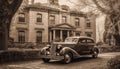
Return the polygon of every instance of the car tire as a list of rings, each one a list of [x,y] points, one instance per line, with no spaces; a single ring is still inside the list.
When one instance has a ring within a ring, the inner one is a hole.
[[[42,60],[46,63],[50,61],[50,59],[43,58]]]
[[[64,56],[64,58],[63,62],[66,64],[70,63],[72,60],[72,54],[70,53],[66,53]]]
[[[98,56],[98,52],[97,51],[93,51],[92,58],[97,58]]]

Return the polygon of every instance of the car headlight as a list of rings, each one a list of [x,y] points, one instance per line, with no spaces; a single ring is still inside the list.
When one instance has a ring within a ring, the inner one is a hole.
[[[47,50],[46,55],[50,55],[50,52],[48,51]]]
[[[60,53],[56,53],[57,56],[60,56]]]
[[[46,46],[47,47],[43,47],[40,51],[41,54],[45,54],[49,48]]]
[[[57,49],[61,49],[62,47],[62,45],[58,45],[57,48]]]
[[[51,45],[49,44],[47,44],[47,46],[49,49]]]

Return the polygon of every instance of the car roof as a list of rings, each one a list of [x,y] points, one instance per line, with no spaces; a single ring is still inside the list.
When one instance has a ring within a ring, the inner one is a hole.
[[[91,37],[85,36],[73,36],[71,37],[66,37],[69,38],[83,38],[95,40]]]

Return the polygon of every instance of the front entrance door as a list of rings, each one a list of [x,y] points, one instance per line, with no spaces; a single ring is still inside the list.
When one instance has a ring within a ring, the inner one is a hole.
[[[67,31],[65,29],[63,32],[63,41],[64,41],[66,37],[67,39]]]

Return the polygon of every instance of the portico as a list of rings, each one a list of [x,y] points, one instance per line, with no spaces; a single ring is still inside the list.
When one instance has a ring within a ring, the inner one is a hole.
[[[57,25],[49,27],[49,39],[50,43],[52,41],[64,41],[66,37],[74,36],[74,30],[75,30],[74,26],[72,26],[68,24],[61,24]]]

